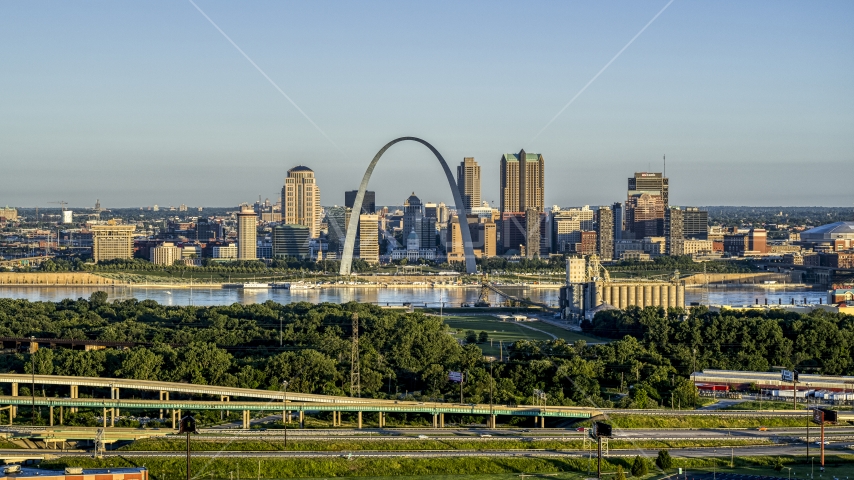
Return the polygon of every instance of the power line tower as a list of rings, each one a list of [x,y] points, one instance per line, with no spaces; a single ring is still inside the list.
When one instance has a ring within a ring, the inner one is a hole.
[[[353,313],[352,318],[351,357],[351,376],[350,397],[360,397],[360,372],[359,349],[359,326],[358,313]]]

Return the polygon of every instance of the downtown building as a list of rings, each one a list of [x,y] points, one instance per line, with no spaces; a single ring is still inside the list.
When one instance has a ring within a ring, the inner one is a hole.
[[[237,236],[238,240],[237,245],[238,250],[237,255],[237,260],[257,260],[257,215],[254,209],[249,205],[243,204],[241,209],[237,214]]]
[[[637,239],[664,235],[664,215],[669,206],[669,180],[660,173],[636,172],[633,177],[628,178],[627,200],[625,204],[625,236]]]
[[[501,246],[504,251],[526,248],[526,257],[532,258],[541,252],[540,226],[542,222],[540,216],[544,211],[544,160],[542,154],[531,154],[522,150],[517,154],[504,154],[500,160],[500,194]],[[532,231],[535,224],[537,232]]]
[[[322,218],[322,208],[320,202],[320,191],[312,170],[305,166],[297,166],[288,171],[282,191],[281,209],[283,223],[308,227],[312,238],[317,238],[320,233],[320,226]]]
[[[107,224],[93,225],[89,227],[92,235],[93,255],[93,260],[96,264],[101,261],[116,259],[128,259],[132,258],[134,253],[133,236],[136,227],[132,225],[120,225],[111,220]]]
[[[473,157],[466,157],[457,168],[457,184],[464,203],[462,206],[457,206],[458,210],[465,208],[465,213],[471,214],[473,208],[481,207],[481,168],[477,163]]]

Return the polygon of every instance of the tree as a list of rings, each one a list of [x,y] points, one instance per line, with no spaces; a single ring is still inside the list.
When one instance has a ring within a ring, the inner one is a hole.
[[[163,363],[163,358],[159,355],[144,347],[136,347],[126,352],[121,362],[121,366],[116,372],[117,375],[124,378],[143,380],[159,380],[161,367]]]
[[[648,466],[645,460],[641,456],[636,456],[631,467],[631,471],[632,475],[636,477],[640,477],[644,476],[648,474]]]
[[[656,459],[656,465],[663,470],[667,470],[672,468],[672,458],[667,450],[660,450]]]
[[[488,342],[489,338],[488,333],[485,331],[480,331],[478,335],[478,343],[484,343]]]
[[[103,291],[96,291],[91,294],[89,298],[89,302],[93,307],[102,305],[106,303],[108,298],[108,294]]]
[[[467,332],[466,330],[465,342],[468,344],[472,344],[477,343],[478,338],[476,332],[473,330],[468,330]]]
[[[625,472],[622,465],[618,465],[617,468],[616,475],[616,479],[614,480],[626,480],[626,477]]]

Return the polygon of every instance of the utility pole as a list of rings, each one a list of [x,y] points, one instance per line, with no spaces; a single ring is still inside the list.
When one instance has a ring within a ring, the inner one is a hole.
[[[359,348],[359,328],[358,313],[353,313],[352,318],[351,356],[351,376],[350,397],[360,397],[360,381]]]
[[[34,361],[35,347],[35,337],[31,335],[30,340],[31,341],[30,346],[31,372],[32,378],[31,388],[32,404],[32,425],[35,426],[36,417],[35,402],[35,384],[34,380],[35,374],[35,365]],[[11,417],[11,409],[10,411],[10,419]]]
[[[284,409],[283,414],[284,438],[284,447],[287,451],[288,440],[287,431],[287,427],[288,421],[290,416],[287,407],[287,390],[289,383],[288,381],[284,381],[283,404],[284,404],[283,409]]]

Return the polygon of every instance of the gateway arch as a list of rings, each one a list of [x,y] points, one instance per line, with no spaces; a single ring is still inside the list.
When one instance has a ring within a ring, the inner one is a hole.
[[[340,268],[339,275],[350,275],[354,249],[359,219],[366,190],[372,173],[381,156],[394,144],[405,141],[413,141],[423,144],[434,154],[440,163],[447,177],[449,185],[453,194],[455,204],[458,210],[457,221],[461,233],[466,264],[466,272],[470,274],[476,273],[476,266],[471,237],[464,211],[464,203],[456,182],[451,171],[443,157],[431,144],[417,137],[400,137],[386,144],[375,156],[367,168],[361,183],[352,208],[352,213],[348,225]]]

